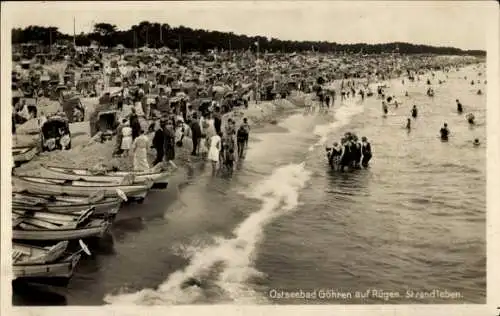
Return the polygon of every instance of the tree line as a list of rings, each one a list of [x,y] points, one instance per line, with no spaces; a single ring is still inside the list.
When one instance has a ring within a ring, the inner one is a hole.
[[[238,51],[250,49],[256,50],[258,45],[261,52],[269,52],[274,53],[281,52],[285,53],[314,51],[322,53],[353,53],[372,54],[391,53],[397,51],[402,54],[424,54],[485,56],[486,52],[482,50],[463,50],[452,47],[440,47],[399,42],[379,44],[368,44],[364,43],[350,44],[344,44],[322,41],[298,41],[282,40],[260,36],[253,36],[239,35],[232,32],[223,32],[189,28],[184,26],[172,27],[167,24],[154,23],[143,21],[127,30],[118,30],[115,24],[103,23],[95,23],[91,32],[78,34],[74,37],[60,32],[57,27],[29,26],[25,28],[16,28],[12,30],[12,44],[19,44],[33,42],[44,45],[48,45],[63,41],[75,41],[76,46],[90,46],[93,41],[104,47],[114,47],[121,44],[126,48],[136,48],[147,47],[154,48],[167,47],[171,49],[179,49],[183,52],[196,52],[204,53],[212,49]]]

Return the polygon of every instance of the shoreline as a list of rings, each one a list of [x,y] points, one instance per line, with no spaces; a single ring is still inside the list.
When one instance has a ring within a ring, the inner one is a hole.
[[[90,137],[89,110],[86,114],[86,120],[82,122],[69,124],[72,135],[72,149],[68,151],[57,151],[40,153],[31,160],[13,169],[15,174],[41,175],[40,165],[48,162],[69,167],[90,168],[103,163],[120,166],[122,170],[130,170],[132,165],[130,157],[121,158],[112,156],[115,138],[105,143],[93,142]],[[237,122],[236,128],[243,118],[247,118],[252,129],[265,127],[267,125],[271,126],[289,110],[297,109],[305,106],[304,100],[312,95],[299,91],[294,91],[285,99],[279,99],[271,101],[262,101],[258,103],[254,100],[249,103],[248,109],[240,108],[234,109],[222,116],[222,125],[226,126],[228,118],[232,118]],[[190,153],[192,147],[191,140],[187,137],[183,147],[176,147],[176,157],[173,162],[179,167],[192,163]],[[16,143],[23,144],[32,143],[37,136],[19,133],[14,135],[13,144],[15,148]],[[406,77],[406,73],[398,75],[393,74],[381,80],[369,82],[369,87]],[[359,84],[369,78],[352,78],[345,81],[352,80]],[[333,80],[325,85],[338,86],[342,80]],[[149,150],[148,155],[148,161],[154,161],[154,151]],[[479,62],[471,65],[463,65],[457,67],[461,68],[473,67],[483,62]],[[422,76],[428,75],[433,70],[427,70]],[[172,176],[179,171],[174,170]],[[153,135],[148,135],[151,140]]]
[[[130,157],[122,158],[112,156],[115,138],[105,143],[93,142],[90,137],[90,129],[89,116],[95,106],[87,104],[86,121],[75,123],[71,123],[70,128],[72,135],[72,149],[68,151],[57,151],[40,153],[31,160],[13,169],[15,174],[41,175],[40,165],[48,162],[69,167],[78,166],[82,168],[90,168],[98,164],[104,163],[121,166],[119,169],[130,170],[132,164]],[[242,108],[234,109],[222,116],[222,123],[224,127],[230,117],[237,121],[237,128],[243,117],[247,118],[252,129],[275,123],[287,110],[297,109],[305,106],[304,100],[312,95],[299,91],[294,91],[285,99],[279,99],[271,101],[262,101],[258,103],[254,100],[249,103],[248,109]],[[176,147],[176,157],[173,162],[180,166],[191,163],[190,154],[192,147],[191,141],[189,137],[182,147]],[[370,87],[406,77],[405,73],[397,75],[391,74],[382,80],[369,82],[367,78],[349,78],[344,80],[359,83],[367,81]],[[35,142],[38,135],[32,135],[20,133],[13,136],[13,146],[27,144]],[[325,84],[329,86],[339,86],[342,80],[335,79]],[[456,66],[460,68],[473,67],[484,62]],[[154,161],[154,152],[150,150],[148,154],[149,161]],[[425,76],[434,70],[428,70],[419,76]],[[27,121],[32,125],[32,121]],[[98,157],[95,153],[99,153]]]

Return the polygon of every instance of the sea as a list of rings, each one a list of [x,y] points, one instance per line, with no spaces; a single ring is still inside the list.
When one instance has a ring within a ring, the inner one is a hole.
[[[143,203],[127,205],[120,212],[110,234],[90,256],[82,259],[67,289],[49,290],[31,286],[22,286],[14,290],[13,305],[104,305],[247,304],[452,304],[471,303],[484,304],[486,300],[486,99],[485,64],[481,64],[447,72],[427,73],[414,82],[398,79],[387,80],[386,94],[396,96],[400,106],[389,105],[389,115],[383,117],[381,102],[376,93],[363,101],[358,97],[336,102],[329,112],[306,113],[302,108],[283,113],[276,125],[252,129],[248,151],[244,160],[238,163],[232,176],[212,176],[211,165],[198,162],[172,178],[167,191],[151,192]],[[325,148],[341,138],[347,131],[367,137],[372,146],[373,156],[368,169],[342,173],[331,171],[327,163]],[[441,142],[438,131],[446,121],[451,132],[449,142]],[[411,131],[404,129],[413,104],[418,107],[418,117],[412,120]],[[465,118],[467,112],[476,115],[476,126],[469,126]],[[426,96],[427,79],[431,79],[435,97]],[[456,98],[465,106],[463,115],[456,112]],[[472,146],[475,138],[480,140],[481,146]]]

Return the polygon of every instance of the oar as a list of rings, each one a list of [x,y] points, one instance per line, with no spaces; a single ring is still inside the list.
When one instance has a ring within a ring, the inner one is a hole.
[[[79,239],[79,244],[81,248],[82,249],[77,252],[79,253],[83,251],[84,252],[89,256],[91,256],[91,253],[89,249],[85,243],[84,244],[83,240]]]
[[[128,200],[128,199],[126,195],[121,189],[118,188],[115,190],[117,194],[123,201],[127,202]]]
[[[176,164],[171,160],[169,160],[170,165],[176,169],[178,168]]]

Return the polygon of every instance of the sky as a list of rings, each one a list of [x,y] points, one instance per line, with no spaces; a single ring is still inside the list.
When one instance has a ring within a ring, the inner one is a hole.
[[[72,34],[74,16],[76,33],[91,31],[93,23],[104,22],[115,24],[119,29],[125,29],[144,20],[152,22],[167,23],[173,27],[181,25],[191,28],[231,32],[253,36],[258,35],[286,40],[300,40],[325,41],[341,43],[385,43],[397,41],[439,46],[449,46],[465,49],[487,49],[487,28],[493,26],[490,12],[499,8],[495,1],[442,1],[438,2],[412,1],[353,1],[349,2],[333,1],[242,1],[138,2],[59,2],[2,2],[2,14],[11,27],[25,27],[30,25],[57,26],[63,33]]]

